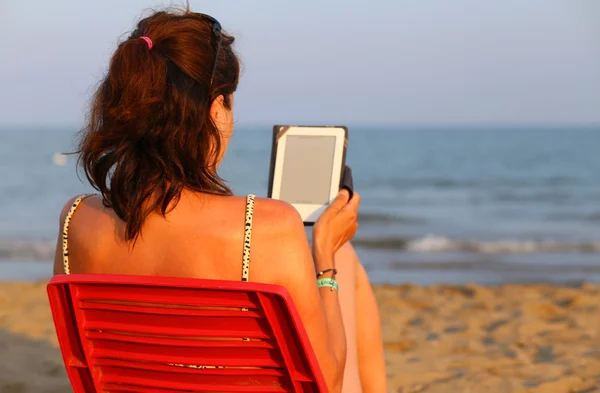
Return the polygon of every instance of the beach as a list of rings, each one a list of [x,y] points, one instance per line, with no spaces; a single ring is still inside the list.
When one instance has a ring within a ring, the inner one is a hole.
[[[447,285],[419,286],[412,284],[376,286],[375,291],[381,311],[390,393],[496,392],[527,393],[600,393],[600,286],[587,283],[577,287],[555,286],[543,284],[484,286],[472,284],[456,286]],[[70,391],[55,333],[45,291],[46,281],[32,282],[0,282],[0,393],[54,393]]]

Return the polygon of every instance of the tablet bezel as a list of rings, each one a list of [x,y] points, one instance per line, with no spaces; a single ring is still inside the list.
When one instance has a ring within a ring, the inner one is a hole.
[[[284,154],[288,135],[312,136],[333,136],[336,138],[334,155],[334,167],[332,173],[331,186],[329,194],[329,201],[326,205],[304,204],[293,203],[292,205],[297,209],[306,225],[312,225],[336,196],[338,194],[343,170],[345,164],[347,143],[348,129],[346,126],[309,126],[287,125],[275,125],[273,128],[273,138],[270,169],[268,197],[275,199],[279,199],[284,161]]]

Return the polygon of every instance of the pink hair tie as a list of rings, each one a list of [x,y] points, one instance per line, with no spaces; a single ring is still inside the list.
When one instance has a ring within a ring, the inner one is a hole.
[[[144,40],[147,44],[148,45],[148,49],[152,49],[153,45],[152,41],[149,37],[145,36],[141,36],[140,39]]]

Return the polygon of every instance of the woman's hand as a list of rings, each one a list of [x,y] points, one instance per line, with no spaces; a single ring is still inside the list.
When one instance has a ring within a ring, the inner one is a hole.
[[[349,200],[350,195],[348,191],[343,188],[334,200],[322,214],[314,225],[313,232],[313,252],[315,257],[322,256],[327,259],[332,258],[335,253],[340,247],[353,238],[358,227],[357,217],[360,200],[360,195],[354,191],[353,198]]]

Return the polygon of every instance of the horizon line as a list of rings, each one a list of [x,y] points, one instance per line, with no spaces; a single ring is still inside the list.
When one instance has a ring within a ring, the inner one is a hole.
[[[463,123],[389,123],[367,122],[292,122],[284,124],[286,125],[309,126],[338,126],[357,127],[361,128],[366,127],[389,128],[407,129],[411,128],[426,129],[446,129],[469,128],[497,129],[520,128],[600,128],[600,121],[596,122],[575,122],[553,123],[530,123],[526,122],[520,123],[471,123],[467,122]],[[75,132],[82,129],[82,125],[66,124],[52,124],[0,123],[0,131],[21,130],[44,129],[54,131],[64,131]],[[240,127],[256,128],[261,127],[271,130],[274,125],[284,125],[280,122],[275,123],[259,122],[241,122],[234,125]]]

